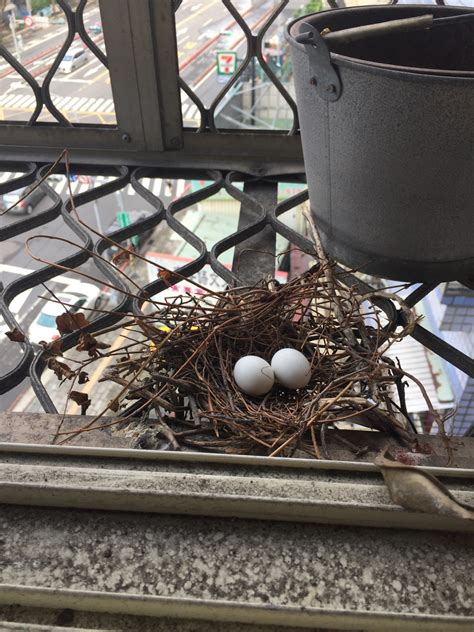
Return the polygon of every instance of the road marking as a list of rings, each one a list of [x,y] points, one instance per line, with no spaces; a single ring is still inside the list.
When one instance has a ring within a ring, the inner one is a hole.
[[[197,5],[192,6],[190,10],[192,11],[190,12],[194,12],[198,10],[202,5],[202,3],[198,3]]]
[[[79,101],[74,108],[74,111],[76,111],[80,110],[81,106],[88,101],[88,97],[81,97]]]
[[[203,33],[197,38],[198,40],[199,41],[208,37],[206,33]]]
[[[24,95],[20,100],[16,102],[16,107],[24,107],[24,106],[26,102],[31,100],[32,99],[31,95]]]
[[[25,276],[31,273],[36,272],[36,270],[26,268],[7,264],[0,264],[0,272],[10,273],[22,276]],[[72,280],[65,276],[61,275],[51,279],[54,281],[58,281],[65,284],[71,284]]]
[[[202,26],[204,27],[208,25],[214,21],[213,18],[211,18],[205,22],[204,23]]]
[[[101,106],[96,109],[96,111],[101,113],[103,112],[107,112],[114,113],[115,111],[113,99],[107,99]]]
[[[16,316],[18,315],[20,310],[23,306],[26,300],[29,296],[33,288],[28,289],[30,290],[26,290],[15,297],[9,305],[9,310]]]
[[[59,79],[61,83],[70,83],[85,84],[89,84],[89,81],[85,79],[74,79],[66,77],[60,77]]]
[[[85,73],[84,74],[83,76],[86,77],[90,76],[93,74],[94,74],[99,71],[99,70],[104,68],[103,64],[99,63],[96,67],[92,68]]]
[[[61,109],[64,108],[65,110],[66,104],[70,102],[71,97],[65,97],[57,99],[57,97],[53,97],[53,103],[57,109]]]
[[[92,104],[95,104],[96,100],[96,97],[92,98],[90,98],[82,107],[81,109],[84,111],[88,111]]]
[[[90,81],[90,84],[96,83],[97,82],[104,77],[109,77],[110,79],[109,70],[107,69],[105,69],[103,73],[100,74],[96,77]]]
[[[5,98],[6,97],[0,97],[0,105],[5,108],[18,99],[20,95],[9,95]]]
[[[197,15],[206,11],[212,6],[216,4],[221,3],[221,0],[207,0],[206,4],[207,5],[202,8],[198,10],[195,10],[192,15],[190,15],[177,23],[176,26],[178,27],[182,27],[182,25],[189,21],[194,19]],[[179,14],[179,9],[178,12]]]
[[[180,179],[177,181],[176,194],[176,198],[182,197],[181,196],[184,191],[185,187],[185,180]]]
[[[186,33],[187,33],[188,29],[189,28],[185,27],[177,31],[176,35],[177,37],[178,38]]]
[[[95,104],[95,108],[94,108],[97,113],[98,109],[102,104],[105,100],[105,98],[101,97],[102,98],[98,98]]]
[[[88,190],[89,190],[89,184],[88,184],[82,183],[84,184],[80,184],[79,189],[73,194],[79,194],[84,192]]]
[[[79,97],[72,97],[68,105],[69,108],[71,108],[79,101]]]
[[[58,181],[54,187],[53,187],[56,193],[59,195],[61,194],[63,190],[66,183],[65,181],[61,180],[62,181]]]

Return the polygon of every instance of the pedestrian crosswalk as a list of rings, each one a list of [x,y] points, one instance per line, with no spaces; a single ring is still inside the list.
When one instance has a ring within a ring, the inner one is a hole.
[[[150,191],[157,197],[170,197],[174,193],[177,198],[184,192],[184,180],[178,180],[176,187],[173,182],[157,178],[143,178],[140,182],[144,187]],[[76,180],[70,183],[70,189],[73,196],[77,195],[93,188],[114,180],[114,178],[105,176],[79,176]],[[54,176],[55,180],[50,179],[48,183],[55,191],[60,196],[66,198],[69,194],[69,187],[65,176]],[[0,184],[17,178],[24,174],[20,172],[15,173],[9,172],[4,172],[0,174]],[[131,197],[140,196],[131,185],[127,185],[122,191],[121,194]]]
[[[52,100],[55,107],[61,111],[68,112],[111,114],[115,112],[113,98],[97,97],[52,96]],[[33,111],[36,106],[36,99],[34,95],[30,93],[10,94],[0,96],[0,108],[13,109]],[[191,123],[200,124],[201,116],[198,107],[188,97],[182,101],[181,109],[183,121],[187,123]]]
[[[81,112],[111,114],[115,113],[114,106],[113,98],[95,97],[74,97],[68,96],[64,97],[58,96],[52,96],[53,104],[61,111],[72,112]],[[22,93],[23,94],[13,94],[0,96],[0,107],[6,109],[33,110],[36,106],[36,99],[34,95]]]
[[[192,122],[196,124],[199,124],[201,120],[201,116],[198,107],[187,97],[182,100],[181,106],[183,122],[187,123]]]

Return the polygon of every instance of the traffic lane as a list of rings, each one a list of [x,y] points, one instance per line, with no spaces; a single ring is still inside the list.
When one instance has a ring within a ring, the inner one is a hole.
[[[206,82],[207,77],[216,67],[216,50],[222,50],[237,51],[239,59],[243,59],[247,52],[247,40],[241,28],[229,14],[232,25],[228,23],[225,31],[230,34],[222,36],[196,58],[190,65],[185,67],[180,73],[182,77],[196,92],[207,108],[216,96],[224,86],[216,81]],[[255,24],[259,27],[274,7],[273,3],[269,0],[256,7],[248,7],[244,18],[253,31]]]
[[[105,124],[115,124],[116,120],[109,73],[105,66],[89,51],[88,62],[68,75],[57,72],[51,84],[50,92],[55,106],[72,122],[83,122]],[[0,95],[0,117],[4,120],[28,120],[36,106],[36,100],[32,91],[24,82],[10,79],[10,87]],[[55,120],[45,107],[38,120],[45,122],[51,122]]]
[[[88,62],[68,75],[56,74],[52,82],[50,91],[58,108],[71,122],[84,123],[116,124],[109,73],[97,58],[89,51]],[[226,26],[231,16],[219,0],[200,6],[200,2],[190,5],[190,15],[186,15],[181,21],[178,16],[176,27],[179,47],[185,46],[186,50],[179,50],[180,54],[188,57],[193,54],[194,48],[202,45],[199,39],[205,39]],[[11,81],[9,89],[3,94],[9,106],[8,94],[12,94],[14,101],[13,107],[3,107],[3,120],[27,120],[32,112],[36,103],[28,88],[23,92],[18,92],[18,81]],[[206,68],[207,60],[199,56],[192,65],[196,77]],[[45,122],[54,122],[54,117],[45,110],[39,119]],[[54,53],[50,58],[41,60],[46,72],[46,66],[51,64],[55,57]],[[214,31],[208,32],[210,22]]]
[[[68,31],[67,27],[60,25],[50,25],[46,27],[28,30],[24,30],[21,34],[23,40],[26,45],[21,52],[21,62],[29,72],[36,66],[35,62],[55,51],[57,53],[63,44],[67,37]],[[100,14],[98,6],[84,13],[84,22],[86,29],[100,19]],[[0,77],[12,67],[6,62],[2,61],[0,64]],[[7,46],[11,53],[15,51],[12,40]],[[3,87],[0,81],[0,89]]]
[[[18,278],[43,266],[57,261],[71,254],[76,253],[83,244],[80,238],[70,229],[61,217],[40,227],[27,231],[3,244],[6,248],[2,250],[3,257],[0,266],[3,273],[0,277],[5,285]],[[91,236],[94,243],[100,238],[92,231],[96,231],[102,234],[110,231],[116,222],[118,212],[124,211],[133,213],[142,212],[151,213],[155,212],[155,208],[137,194],[130,195],[131,188],[127,187],[125,192],[117,192],[99,199],[94,203],[85,204],[77,207],[77,211],[81,220],[91,227]],[[90,259],[79,269],[85,273],[97,279],[98,284],[106,280],[95,265],[94,260]],[[158,181],[160,191],[153,191],[159,193],[165,202],[170,199],[173,194],[174,186],[170,189],[164,181]],[[37,237],[29,243],[32,253],[47,261],[42,263],[32,258],[26,249],[25,244],[29,237]],[[48,207],[48,199],[43,199],[38,205],[35,212],[40,212]],[[6,224],[14,219],[7,214],[0,217],[0,226]],[[14,273],[13,277],[4,278],[5,272]],[[79,245],[72,246],[64,240],[67,240]],[[74,278],[81,280],[79,275],[73,273]],[[58,239],[50,240],[47,236],[54,237]],[[59,269],[58,274],[63,274]]]

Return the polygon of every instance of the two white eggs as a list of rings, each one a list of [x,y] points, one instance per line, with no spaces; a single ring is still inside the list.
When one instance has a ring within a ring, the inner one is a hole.
[[[241,358],[236,362],[233,373],[236,384],[242,392],[254,396],[260,396],[269,392],[276,381],[282,385],[290,389],[304,388],[308,384],[311,377],[311,366],[306,357],[300,352],[291,348],[283,348],[275,353],[270,364],[265,360],[257,356],[249,355]]]

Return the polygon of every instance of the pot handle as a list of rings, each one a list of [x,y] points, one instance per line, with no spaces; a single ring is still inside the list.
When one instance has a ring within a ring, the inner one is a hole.
[[[313,75],[309,81],[315,86],[317,94],[323,99],[327,101],[337,101],[341,95],[342,87],[340,79],[335,67],[331,63],[330,53],[326,43],[320,33],[310,23],[304,22],[300,25],[299,33],[295,38],[297,42],[303,44],[309,57]]]

